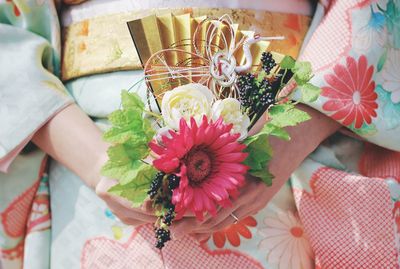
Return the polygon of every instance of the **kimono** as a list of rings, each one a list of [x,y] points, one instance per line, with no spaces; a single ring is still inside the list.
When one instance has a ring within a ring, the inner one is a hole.
[[[122,68],[125,55],[117,40],[109,39],[112,52],[108,57],[97,57],[101,65],[111,67],[100,72],[85,69],[85,61],[74,58],[79,68],[64,70],[63,62],[76,52],[61,42],[61,30],[78,22],[80,26],[74,38],[77,52],[85,52],[90,44],[84,42],[89,33],[88,23],[93,16],[122,14],[128,10],[138,11],[158,7],[188,7],[199,6],[258,9],[264,1],[219,1],[155,1],[151,4],[125,0],[86,2],[74,7],[62,6],[58,1],[44,0],[0,0],[0,171],[0,226],[0,269],[29,268],[36,269],[55,268],[280,268],[399,268],[400,202],[400,0],[319,0],[306,29],[297,14],[287,14],[280,3],[265,0],[265,5],[287,18],[282,25],[294,33],[288,40],[301,47],[299,59],[312,62],[314,75],[312,83],[322,88],[320,98],[309,105],[342,124],[343,128],[325,141],[302,163],[283,187],[265,207],[257,213],[214,233],[206,241],[198,242],[189,236],[169,242],[161,252],[154,247],[152,224],[133,227],[124,224],[112,214],[103,201],[74,174],[39,150],[32,150],[29,142],[35,132],[53,116],[74,101],[103,129],[107,126],[106,116],[120,105],[119,89],[128,88],[143,75],[141,71]],[[295,11],[302,2],[294,0],[292,7]],[[302,31],[306,35],[300,38],[294,34]],[[113,27],[109,23],[102,27]]]

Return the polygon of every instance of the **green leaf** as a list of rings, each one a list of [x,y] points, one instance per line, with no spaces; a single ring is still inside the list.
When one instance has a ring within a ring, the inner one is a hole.
[[[141,161],[131,161],[127,162],[119,161],[118,162],[109,160],[102,168],[101,173],[105,176],[116,179],[121,183],[124,184],[128,183],[135,179],[136,174],[137,174],[136,170],[140,167],[141,163]]]
[[[313,102],[317,100],[320,94],[321,90],[320,88],[310,83],[306,83],[302,85],[301,84],[300,88],[302,95],[302,99],[306,102]]]
[[[140,97],[136,94],[122,91],[121,96],[123,108],[110,114],[109,119],[112,125],[110,129],[103,134],[103,139],[114,144],[107,151],[109,159],[106,164],[102,167],[101,173],[105,176],[116,179],[120,182],[110,189],[109,192],[127,199],[132,202],[133,206],[139,206],[147,196],[147,192],[151,182],[156,172],[154,167],[142,161],[149,153],[148,143],[152,140],[155,133],[149,120],[144,117],[144,111],[145,107]]]
[[[268,136],[265,134],[261,134],[263,135],[258,135],[255,139],[251,140],[246,139],[245,142],[247,145],[247,149],[244,151],[249,153],[249,155],[244,162],[245,164],[250,166],[253,167],[252,163],[264,162],[262,161],[264,160],[268,160],[270,155],[272,154],[272,150],[270,146],[268,140]]]
[[[143,121],[142,129],[146,137],[148,142],[151,141],[156,133],[156,132],[153,128],[149,119],[144,118]]]
[[[144,105],[136,94],[123,91],[121,95],[126,96],[122,98],[125,103],[124,107],[130,107],[115,111],[109,115],[109,120],[113,126],[109,130],[105,132],[103,136],[104,140],[113,143],[124,143],[129,140],[130,141],[142,141],[147,144],[147,142],[151,140],[155,133],[153,129],[149,120],[143,117],[143,111]]]
[[[388,50],[386,48],[380,57],[377,65],[377,70],[379,73],[382,69],[387,59],[387,54]]]
[[[288,103],[284,104],[276,105],[270,108],[269,113],[272,119],[266,123],[259,133],[247,138],[243,141],[247,146],[245,151],[249,154],[244,163],[250,167],[249,173],[254,176],[260,178],[265,184],[270,185],[272,184],[273,175],[268,171],[268,162],[270,161],[272,154],[272,149],[267,138],[272,135],[285,140],[289,140],[290,137],[284,127],[289,126],[293,126],[310,118],[307,113],[295,108],[294,104]]]
[[[287,131],[281,127],[276,126],[269,122],[267,122],[261,131],[262,133],[278,137],[279,138],[285,140],[290,140],[290,137]]]
[[[312,70],[311,63],[309,62],[296,62],[294,67],[292,70],[294,74],[294,78],[296,82],[299,86],[303,85],[308,82],[311,78],[312,74]]]
[[[117,110],[111,113],[108,118],[111,124],[116,127],[123,128],[130,128],[133,126],[141,124],[142,120],[142,113],[140,110],[134,109],[126,109],[122,110]]]
[[[147,191],[149,190],[142,188],[144,189],[122,189],[121,191],[121,185],[115,185],[114,187],[110,188],[109,193],[122,197],[126,199],[132,203],[132,207],[140,207],[148,196]]]
[[[264,134],[256,136],[257,137],[247,141],[247,147],[245,151],[249,154],[244,163],[250,167],[249,173],[254,176],[261,178],[265,183],[269,184],[273,183],[271,181],[265,180],[270,173],[268,171],[267,165],[270,159],[271,159],[272,151],[268,141],[268,135]]]
[[[120,144],[110,147],[107,152],[108,154],[109,160],[103,167],[101,171],[103,175],[108,177],[117,179],[122,184],[126,184],[130,182],[136,178],[138,173],[137,169],[139,169],[143,163],[141,159],[145,158],[148,155],[149,151],[147,144],[143,143],[142,144],[136,143],[131,144],[127,143],[124,144]]]
[[[256,85],[259,86],[260,86],[260,85],[263,80],[267,75],[265,71],[263,70],[260,72],[259,73],[256,80]]]
[[[281,64],[279,64],[282,69],[292,69],[295,65],[296,62],[295,61],[291,56],[285,56],[280,63]]]
[[[143,133],[142,129],[143,123],[142,113],[137,110],[117,110],[109,115],[109,120],[113,126],[109,130],[104,133],[103,138],[107,141],[113,143],[123,143],[129,139],[135,139],[135,137],[142,137]]]
[[[121,93],[121,97],[122,105],[124,109],[131,109],[138,110],[143,112],[145,106],[141,98],[138,94],[134,93],[130,93],[126,90],[123,90]]]
[[[256,171],[250,174],[261,179],[267,186],[271,186],[274,177],[265,167],[265,169],[257,171]]]
[[[147,197],[147,192],[149,188],[151,182],[155,175],[157,171],[153,166],[143,163],[142,162],[138,168],[135,171],[134,179],[127,183],[126,184],[120,183],[110,188],[109,192],[116,195],[123,197],[132,202],[133,207],[139,207]]]
[[[116,160],[117,158],[113,156],[118,156],[118,158],[126,157],[130,159],[129,160],[133,161],[136,160],[140,160],[144,158],[148,155],[149,151],[149,146],[148,148],[147,143],[140,143],[140,141],[132,141],[132,143],[126,143],[113,146],[109,148],[108,153],[110,159],[112,160]]]
[[[306,121],[310,119],[310,116],[305,112],[296,108],[293,104],[289,103],[284,103],[286,104],[281,104],[272,106],[268,111],[270,116],[271,116],[271,119],[269,123],[278,127],[294,126],[302,122]]]

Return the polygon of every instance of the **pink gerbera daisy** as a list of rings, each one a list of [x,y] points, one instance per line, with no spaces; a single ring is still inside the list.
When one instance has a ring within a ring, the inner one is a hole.
[[[179,187],[173,190],[172,199],[178,219],[182,217],[186,210],[191,210],[199,220],[202,220],[205,212],[216,215],[216,204],[225,207],[231,205],[230,197],[235,198],[238,193],[238,188],[244,184],[245,177],[248,167],[242,163],[246,158],[248,154],[242,151],[247,147],[237,141],[241,134],[231,134],[232,125],[224,124],[222,118],[210,123],[205,115],[198,127],[196,121],[192,118],[189,126],[184,119],[180,119],[180,127],[178,132],[173,131],[169,131],[169,135],[163,135],[161,144],[154,141],[150,143],[150,149],[159,156],[153,161],[153,165],[159,170],[169,174],[175,174],[180,177]]]

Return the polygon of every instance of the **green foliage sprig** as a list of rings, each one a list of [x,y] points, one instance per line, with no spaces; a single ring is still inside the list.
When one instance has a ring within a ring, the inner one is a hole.
[[[268,108],[268,113],[269,119],[260,132],[245,139],[244,143],[248,146],[246,150],[249,154],[244,163],[250,167],[249,173],[254,176],[260,178],[266,185],[272,185],[273,176],[268,170],[268,164],[272,157],[273,153],[268,140],[268,136],[274,136],[284,140],[290,140],[290,136],[284,128],[290,126],[294,126],[310,119],[310,116],[305,112],[296,108],[294,102],[288,102],[286,103],[273,105]],[[291,56],[285,56],[279,64],[281,69],[289,70],[293,73],[293,77],[301,93],[302,100],[306,102],[312,102],[316,101],[320,94],[320,88],[310,83],[312,76],[312,70],[310,62],[296,62]]]
[[[320,94],[321,90],[320,88],[316,86],[309,82],[312,78],[312,70],[311,63],[307,62],[303,62],[295,61],[291,56],[285,56],[281,61],[280,65],[282,69],[289,69],[294,73],[293,77],[300,91],[302,96],[302,100],[306,102],[312,102],[316,101]]]
[[[254,176],[260,178],[265,184],[270,185],[272,184],[273,175],[268,170],[268,162],[271,160],[273,153],[267,137],[274,136],[284,140],[290,140],[290,136],[284,128],[288,126],[294,126],[302,122],[309,120],[310,116],[305,112],[299,109],[297,109],[293,103],[286,103],[284,104],[274,105],[268,110],[271,120],[266,123],[260,132],[250,137],[246,138],[244,142],[247,146],[246,150],[249,154],[244,163],[250,167],[249,173]]]
[[[120,182],[108,191],[131,201],[133,206],[139,206],[147,196],[148,189],[153,178],[157,171],[152,165],[142,161],[149,155],[150,151],[148,144],[153,138],[155,134],[150,122],[145,116],[146,113],[145,106],[138,94],[122,91],[121,96],[122,104],[122,108],[110,114],[109,119],[112,126],[109,130],[104,133],[103,137],[105,141],[112,143],[107,153],[109,158],[108,162],[101,168],[102,175],[118,180]]]

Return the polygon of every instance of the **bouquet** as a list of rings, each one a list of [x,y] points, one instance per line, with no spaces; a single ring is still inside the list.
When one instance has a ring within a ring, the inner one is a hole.
[[[102,169],[102,175],[117,179],[119,183],[110,189],[111,193],[128,199],[134,207],[139,206],[147,199],[151,200],[158,219],[155,225],[156,247],[161,249],[170,238],[169,228],[173,221],[182,218],[186,212],[193,212],[198,220],[202,220],[205,214],[216,215],[218,207],[229,207],[246,181],[246,174],[250,174],[268,185],[272,184],[273,176],[268,171],[268,163],[273,153],[268,141],[270,135],[286,140],[290,138],[284,127],[296,125],[309,119],[308,114],[296,108],[291,98],[292,90],[296,85],[303,99],[308,102],[315,101],[321,90],[309,82],[312,76],[310,63],[296,61],[291,57],[272,52],[266,50],[270,41],[278,42],[283,37],[263,37],[251,32],[240,31],[227,15],[217,19],[203,18],[190,20],[196,24],[191,38],[160,46],[160,50],[153,52],[143,44],[155,38],[143,39],[143,25],[150,20],[158,22],[155,16],[128,23],[139,55],[144,65],[144,78],[147,90],[147,102],[143,102],[138,94],[128,91],[122,91],[122,106],[108,117],[112,127],[104,133],[104,139],[112,144],[108,151],[109,160]],[[262,116],[267,119],[262,129],[256,134],[249,136],[248,132]],[[155,102],[158,109],[153,109],[150,102]],[[259,50],[254,52],[253,46]]]

